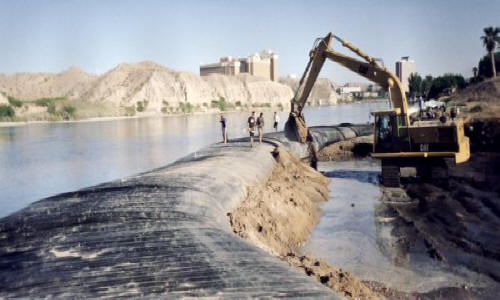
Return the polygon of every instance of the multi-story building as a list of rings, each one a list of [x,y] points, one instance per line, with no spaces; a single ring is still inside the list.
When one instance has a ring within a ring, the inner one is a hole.
[[[200,65],[200,76],[205,76],[211,74],[221,74],[233,76],[242,73],[247,73],[254,76],[266,78],[273,81],[277,81],[277,64],[278,56],[270,50],[266,50],[254,54],[244,58],[236,58],[229,56],[221,57],[218,63]]]
[[[396,74],[402,84],[404,93],[405,92],[409,92],[409,82],[408,80],[411,74],[416,72],[415,71],[415,61],[409,59],[409,56],[403,56],[405,57],[401,57],[401,60],[396,62]]]
[[[350,86],[346,84],[338,89],[340,94],[347,94],[352,93],[361,92],[361,86]]]

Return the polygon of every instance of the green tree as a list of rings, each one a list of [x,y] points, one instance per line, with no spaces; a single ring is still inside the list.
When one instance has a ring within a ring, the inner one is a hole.
[[[64,119],[68,119],[66,120],[72,119],[75,117],[76,109],[76,107],[72,105],[64,105],[63,108],[63,112],[62,114]]]
[[[0,120],[2,120],[5,118],[11,119],[12,118],[15,116],[15,112],[13,108],[8,105],[0,104]]]
[[[429,92],[432,85],[433,77],[430,75],[428,75],[423,79],[421,88],[422,90],[422,94],[428,97]]]
[[[485,35],[480,37],[483,42],[483,44],[488,52],[489,53],[492,70],[492,77],[496,77],[496,70],[494,52],[497,43],[500,43],[500,27],[493,28],[492,26],[483,29]]]
[[[462,75],[458,74],[448,74],[450,73],[434,78],[431,85],[428,96],[430,98],[435,98],[439,97],[439,95],[443,93],[450,92],[455,88],[462,89],[466,87],[466,83],[465,79]]]
[[[413,96],[420,95],[422,92],[422,80],[421,76],[417,73],[412,73],[409,78],[409,87],[410,95]]]
[[[22,101],[13,97],[9,96],[8,95],[8,100],[9,104],[10,104],[14,107],[18,107],[18,108],[22,106]]]
[[[478,67],[478,76],[477,80],[480,81],[484,80],[485,78],[489,78],[493,76],[493,67],[492,69],[491,59],[489,55],[484,55],[479,62]],[[496,69],[500,69],[500,52],[496,52],[494,55],[495,59],[495,67]]]

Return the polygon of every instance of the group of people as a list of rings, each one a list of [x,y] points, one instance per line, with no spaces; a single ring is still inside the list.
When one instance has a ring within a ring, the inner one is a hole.
[[[446,123],[449,117],[452,121],[458,116],[459,112],[459,108],[457,107],[452,107],[448,112],[445,106],[441,106],[443,107],[433,109],[428,107],[425,110],[421,109],[420,112],[420,118],[423,119],[437,119],[441,121],[442,123]]]
[[[250,138],[250,144],[252,148],[254,144],[255,131],[257,131],[259,139],[259,143],[262,143],[263,132],[265,123],[262,111],[256,119],[255,115],[255,111],[254,110],[248,118],[246,130],[249,132]],[[227,120],[223,114],[221,114],[220,119],[222,130],[223,143],[227,143]],[[273,122],[273,127],[276,132],[280,121],[278,113],[277,112],[274,112]]]
[[[459,108],[455,106],[450,108],[448,113],[445,104],[440,107],[433,107],[435,108],[428,107],[424,108],[424,102],[422,97],[420,95],[419,102],[419,119],[439,119],[442,123],[446,123],[449,117],[452,121],[459,116]]]

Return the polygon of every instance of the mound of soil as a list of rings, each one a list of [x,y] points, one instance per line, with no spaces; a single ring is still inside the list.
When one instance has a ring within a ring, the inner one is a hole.
[[[309,255],[302,256],[298,256],[294,253],[290,253],[282,259],[304,271],[309,276],[313,276],[318,281],[347,298],[351,299],[385,299],[382,295],[356,278],[351,274],[340,269],[327,264],[324,260],[316,259]]]
[[[272,153],[276,161],[274,169],[266,182],[261,182],[248,189],[248,193],[238,208],[228,214],[229,220],[235,233],[277,256],[292,265],[304,271],[306,275],[313,277],[333,290],[348,298],[361,299],[378,299],[382,297],[352,275],[309,256],[302,256],[298,254],[301,246],[306,241],[314,226],[318,223],[321,214],[319,205],[328,199],[328,179],[318,172],[303,163],[285,150],[278,148]]]
[[[496,78],[490,79],[480,83],[472,85],[457,94],[453,95],[448,105],[459,107],[462,115],[476,119],[500,118],[500,77]]]
[[[288,152],[282,149],[277,148],[273,153],[276,161],[276,165],[267,182],[260,183],[249,189],[247,195],[238,208],[228,214],[233,231],[242,237],[275,254],[280,256],[297,250],[308,237],[312,230],[319,220],[320,216],[319,204],[328,199],[327,178],[318,172],[304,164]]]
[[[321,149],[317,154],[318,160],[323,161],[339,160],[343,160],[368,156],[372,152],[373,148],[373,134],[368,136],[362,136],[358,137],[348,140],[334,143]]]

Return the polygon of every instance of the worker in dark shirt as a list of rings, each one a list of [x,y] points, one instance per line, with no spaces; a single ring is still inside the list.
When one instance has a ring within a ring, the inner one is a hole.
[[[223,114],[220,115],[220,120],[222,132],[223,142],[225,145],[227,142],[227,120]]]
[[[257,129],[258,129],[259,139],[259,143],[262,143],[263,130],[264,126],[264,119],[262,111],[256,121]]]
[[[255,131],[256,120],[255,117],[255,112],[253,111],[248,119],[248,128],[247,126],[250,136],[250,144],[252,148],[253,146]]]

